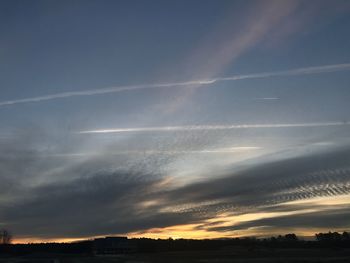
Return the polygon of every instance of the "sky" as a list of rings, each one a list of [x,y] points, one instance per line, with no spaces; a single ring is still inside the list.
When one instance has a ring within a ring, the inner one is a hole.
[[[11,231],[16,242],[67,241],[111,235],[126,235],[130,237],[175,238],[209,238],[251,236],[261,237],[293,232],[302,236],[311,236],[316,232],[350,230],[350,117],[350,82],[350,2],[345,0],[294,0],[226,1],[222,0],[78,1],[29,1],[5,0],[0,3],[0,227]]]

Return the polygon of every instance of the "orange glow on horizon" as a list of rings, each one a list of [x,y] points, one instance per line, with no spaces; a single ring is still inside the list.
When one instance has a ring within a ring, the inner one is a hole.
[[[34,238],[17,238],[13,240],[12,244],[57,243],[67,243],[91,240],[102,237],[111,236],[126,236],[129,238],[140,238],[163,239],[208,239],[231,238],[254,237],[261,238],[287,234],[288,233],[294,233],[300,237],[314,237],[315,234],[321,232],[335,231],[342,232],[346,230],[338,228],[328,229],[330,228],[287,228],[279,229],[267,227],[255,227],[244,230],[237,231],[236,235],[231,232],[226,232],[228,233],[202,230],[193,230],[189,229],[197,224],[191,224],[189,225],[180,225],[171,227],[151,229],[143,232],[134,232],[127,234],[123,234],[117,235],[113,234],[102,236],[94,236],[83,238],[51,238],[43,239],[32,237]]]
[[[286,208],[290,207],[292,209],[281,212],[248,212],[243,214],[225,213],[219,214],[212,218],[204,220],[198,223],[175,225],[162,228],[153,228],[145,230],[126,233],[117,235],[127,236],[130,238],[140,238],[167,239],[169,238],[178,239],[182,238],[187,239],[205,239],[228,238],[232,238],[248,236],[265,237],[289,233],[294,233],[300,236],[310,237],[319,232],[337,231],[341,232],[347,229],[331,228],[332,229],[321,228],[288,227],[280,228],[272,226],[263,226],[249,227],[245,229],[221,231],[210,230],[209,227],[228,227],[238,225],[243,222],[247,222],[262,219],[298,215],[311,213],[321,211],[330,211],[349,204],[350,200],[350,195],[340,195],[332,197],[318,197],[305,200],[300,200],[288,202],[281,204]],[[74,242],[92,239],[104,236],[87,236],[89,237],[71,238],[50,238],[28,237],[22,237],[14,238],[13,243],[38,243],[61,242]],[[142,204],[152,206],[153,202]],[[116,236],[116,234],[110,234],[105,236]],[[300,204],[300,209],[295,208]],[[306,209],[304,205],[309,205]],[[318,208],[312,208],[313,206]]]

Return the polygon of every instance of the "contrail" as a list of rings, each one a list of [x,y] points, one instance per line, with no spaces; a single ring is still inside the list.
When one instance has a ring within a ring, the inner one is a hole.
[[[281,98],[275,97],[264,97],[260,98],[255,98],[252,100],[256,100],[271,101],[278,100]]]
[[[184,126],[172,126],[150,127],[128,128],[103,129],[80,131],[77,133],[82,134],[96,134],[117,133],[140,132],[165,132],[188,131],[193,131],[216,130],[244,129],[274,128],[279,128],[302,127],[319,127],[336,126],[340,126],[349,125],[349,122],[318,122],[314,123],[299,123],[265,124],[250,124],[228,125],[206,125]]]
[[[246,79],[254,79],[265,78],[283,76],[294,76],[301,75],[316,74],[333,72],[340,71],[350,70],[350,63],[346,63],[342,64],[338,64],[319,66],[301,68],[289,70],[281,71],[269,72],[257,73],[253,74],[239,75],[227,77],[224,77],[216,79],[218,81],[241,80]]]
[[[113,152],[102,152],[104,153],[93,152],[68,153],[57,154],[45,155],[51,157],[79,157],[96,156],[101,155],[105,156],[131,154],[141,154],[143,155],[148,154],[152,155],[157,154],[167,154],[171,155],[182,154],[206,154],[235,153],[244,152],[263,149],[262,147],[256,146],[236,146],[238,147],[220,148],[209,149],[195,150],[133,150]]]
[[[13,100],[1,101],[0,106],[10,105],[24,103],[37,102],[58,99],[79,96],[88,96],[127,91],[156,88],[166,88],[178,86],[208,85],[222,81],[231,81],[251,79],[258,79],[282,76],[294,76],[312,74],[316,74],[350,70],[350,63],[345,63],[343,64],[338,64],[319,66],[300,68],[290,70],[258,73],[215,78],[198,80],[193,80],[182,82],[160,83],[151,84],[131,85],[112,87],[100,89],[95,89],[79,91],[75,91],[52,94],[42,96],[19,99]]]

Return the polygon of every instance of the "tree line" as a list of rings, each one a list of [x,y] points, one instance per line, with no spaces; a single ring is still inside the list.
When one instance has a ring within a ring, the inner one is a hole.
[[[292,233],[266,238],[245,237],[241,238],[209,239],[196,240],[190,239],[164,239],[134,238],[127,240],[136,248],[134,252],[146,253],[151,252],[177,251],[206,250],[214,250],[226,248],[230,248],[234,249],[238,247],[249,250],[251,249],[264,248],[270,249],[279,248],[300,248],[305,249],[334,247],[345,248],[350,247],[350,233],[346,231],[342,233],[335,232],[319,233],[315,234],[315,240],[305,240]],[[28,244],[11,244],[12,236],[8,230],[0,230],[0,254],[15,254],[46,253],[93,254],[94,241],[90,240],[68,243],[50,243]]]

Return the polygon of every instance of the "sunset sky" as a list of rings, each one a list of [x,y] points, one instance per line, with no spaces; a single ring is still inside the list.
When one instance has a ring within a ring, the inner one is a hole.
[[[206,238],[273,235],[293,232],[303,236],[312,236],[316,231],[350,231],[350,1],[334,0],[261,0],[257,1],[191,0],[128,0],[27,1],[5,0],[0,3],[0,227],[12,231],[15,242],[64,241],[111,235],[126,235],[130,237],[175,238]]]

